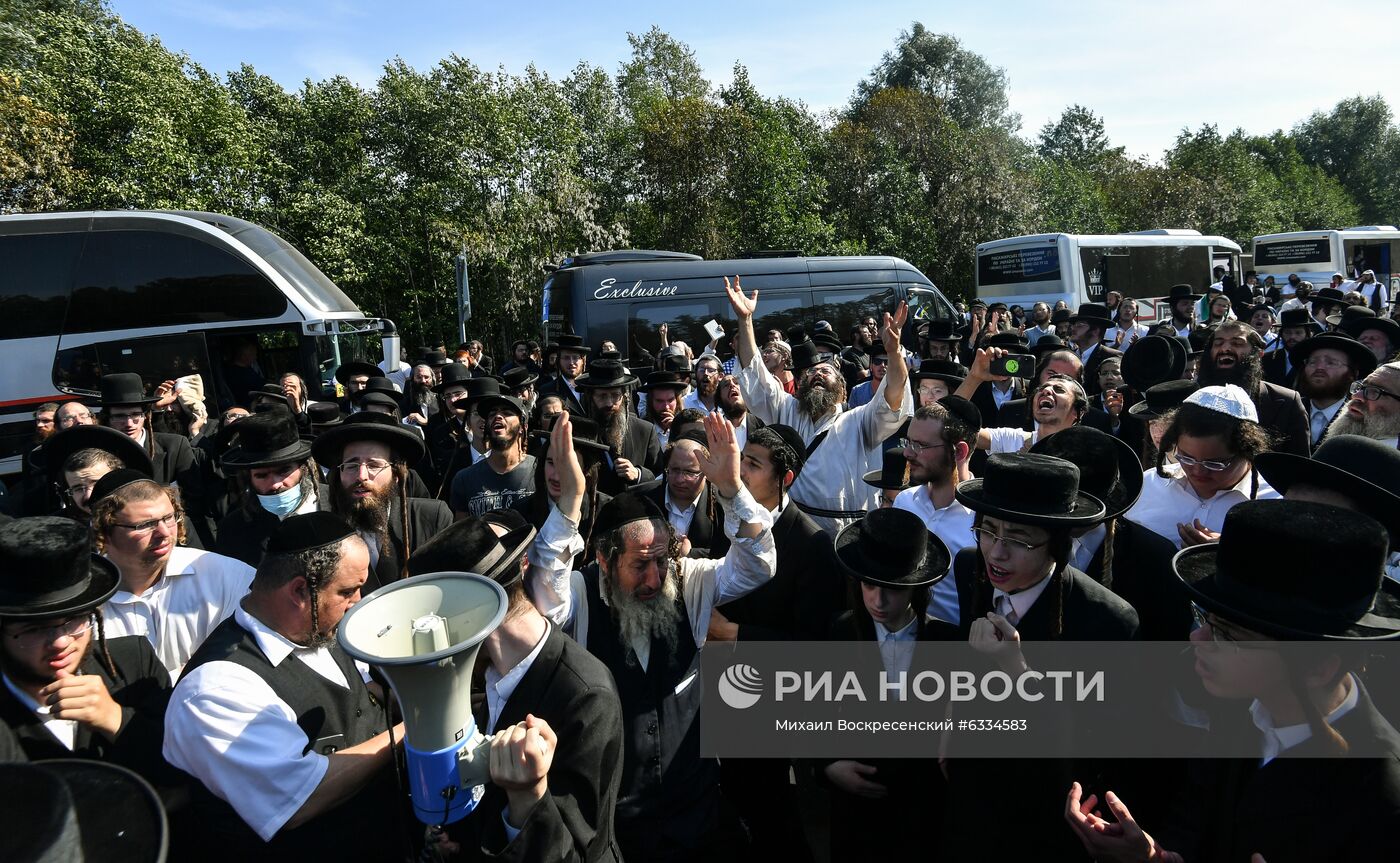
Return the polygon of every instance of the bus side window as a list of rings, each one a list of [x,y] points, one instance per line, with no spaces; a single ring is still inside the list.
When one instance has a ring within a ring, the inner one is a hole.
[[[827,320],[843,344],[848,344],[851,328],[866,317],[874,317],[878,323],[883,312],[892,309],[894,302],[889,285],[879,286],[864,285],[838,289],[814,290],[810,321]]]
[[[15,235],[0,237],[0,338],[9,339],[59,335],[62,328],[75,266],[81,250],[84,234],[66,233]]]
[[[628,323],[628,345],[618,345],[618,349],[635,364],[644,365],[637,361],[642,349],[654,355],[660,350],[659,326],[663,323],[667,325],[669,342],[683,341],[690,347],[693,354],[698,356],[710,341],[703,325],[712,319],[726,320],[727,315],[717,314],[720,300],[695,299],[683,302],[655,303],[636,303],[631,306]],[[595,334],[599,339],[615,339],[615,333],[602,332]],[[726,312],[729,305],[724,301]]]

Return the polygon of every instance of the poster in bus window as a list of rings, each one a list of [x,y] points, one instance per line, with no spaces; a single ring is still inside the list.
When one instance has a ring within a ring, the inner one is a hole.
[[[1256,245],[1255,249],[1254,266],[1294,266],[1302,264],[1330,263],[1331,253],[1328,240],[1324,238],[1303,240],[1293,240]]]
[[[1060,279],[1060,267],[1058,257],[1058,249],[1052,246],[989,252],[978,257],[978,284],[984,286],[1051,281]]]

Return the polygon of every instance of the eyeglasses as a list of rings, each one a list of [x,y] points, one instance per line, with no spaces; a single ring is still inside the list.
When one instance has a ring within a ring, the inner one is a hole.
[[[916,456],[927,450],[935,449],[948,446],[946,442],[934,444],[927,444],[915,441],[906,438],[902,438],[898,441],[900,448],[910,451],[916,455]]]
[[[113,525],[130,531],[133,536],[149,535],[159,527],[173,527],[178,523],[179,513],[173,512],[164,516],[132,525],[118,523]]]
[[[25,650],[46,646],[61,637],[78,638],[90,630],[92,619],[90,615],[85,615],[65,621],[57,626],[28,629],[10,636],[20,650]]]
[[[1400,396],[1373,385],[1368,385],[1363,382],[1358,381],[1351,384],[1349,390],[1349,394],[1353,396],[1360,394],[1365,401],[1377,401],[1383,396],[1400,401]]]
[[[1048,540],[1035,544],[1003,537],[985,528],[975,527],[970,529],[980,542],[984,542],[991,546],[1000,543],[1008,550],[1030,552],[1048,544]]]
[[[703,473],[699,471],[686,470],[677,468],[669,468],[665,471],[669,476],[694,481],[702,477]]]
[[[367,461],[351,461],[340,464],[338,469],[342,475],[353,476],[357,477],[363,468],[369,479],[374,479],[391,466],[391,462],[380,460],[369,460]]]
[[[1337,368],[1348,368],[1350,364],[1346,361],[1330,357],[1309,356],[1302,364],[1306,367],[1317,367],[1330,369]]]
[[[1252,640],[1232,631],[1228,626],[1220,625],[1216,620],[1197,604],[1191,603],[1192,612],[1195,630],[1209,628],[1210,640],[1215,643],[1225,645],[1237,652],[1242,648],[1250,648]]]
[[[1184,467],[1199,467],[1211,472],[1220,472],[1226,470],[1236,461],[1238,457],[1233,457],[1227,460],[1201,460],[1185,455],[1179,451],[1175,454],[1177,462]]]
[[[81,494],[90,493],[96,483],[94,482],[88,482],[68,486],[62,490],[71,498],[75,498]]]

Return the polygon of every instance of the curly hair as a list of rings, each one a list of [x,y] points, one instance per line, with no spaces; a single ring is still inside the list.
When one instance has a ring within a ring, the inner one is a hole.
[[[1165,470],[1167,454],[1174,449],[1181,435],[1202,438],[1214,437],[1222,441],[1233,456],[1244,459],[1252,464],[1258,455],[1271,449],[1274,443],[1272,435],[1257,423],[1233,418],[1221,412],[1193,404],[1183,404],[1163,417],[1169,424],[1162,437],[1156,458],[1156,471],[1160,477],[1168,477]]]
[[[162,485],[152,480],[140,480],[119,488],[92,506],[92,523],[95,550],[100,554],[105,553],[107,540],[117,525],[122,512],[127,504],[157,500],[163,496],[171,502],[178,529],[177,542],[184,546],[187,541],[185,514],[179,491],[176,487]]]

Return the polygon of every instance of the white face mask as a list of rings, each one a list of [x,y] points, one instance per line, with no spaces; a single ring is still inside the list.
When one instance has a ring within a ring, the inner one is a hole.
[[[277,494],[269,495],[258,494],[257,497],[260,504],[264,509],[276,515],[279,519],[283,519],[295,511],[302,499],[301,484],[298,484]]]

